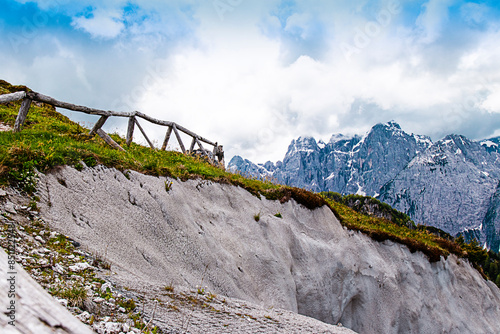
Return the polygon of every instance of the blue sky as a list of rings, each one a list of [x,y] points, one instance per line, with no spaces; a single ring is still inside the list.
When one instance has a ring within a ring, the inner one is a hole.
[[[299,136],[310,136],[327,141],[333,133],[361,134],[377,123],[395,120],[407,131],[431,136],[435,141],[451,133],[463,134],[474,140],[500,135],[500,6],[497,1],[418,0],[344,1],[267,0],[141,1],[0,0],[0,78],[15,84],[25,84],[35,90],[62,100],[98,108],[125,111],[138,110],[158,118],[174,121],[224,145],[228,157],[238,154],[257,162],[282,159],[290,141]],[[125,132],[125,120],[114,120],[107,125],[107,131]],[[89,126],[95,118],[67,112],[70,117]],[[163,129],[146,126],[156,141],[161,142]]]

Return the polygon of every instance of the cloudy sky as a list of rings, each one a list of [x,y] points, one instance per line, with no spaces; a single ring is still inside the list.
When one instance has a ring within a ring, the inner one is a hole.
[[[291,140],[300,136],[310,136],[327,141],[333,133],[361,134],[377,123],[396,120],[406,132],[429,135],[435,141],[450,133],[462,134],[472,139],[482,139],[500,135],[500,5],[497,1],[433,0],[426,1],[310,0],[146,0],[139,2],[116,0],[37,0],[0,0],[0,78],[15,84],[23,84],[60,100],[102,109],[121,111],[138,110],[160,119],[174,121],[205,137],[223,144],[228,159],[237,154],[256,162],[282,159]],[[107,124],[107,131],[125,132],[126,120],[115,120]],[[71,118],[89,126],[96,121],[95,117],[66,112]],[[161,142],[164,132],[163,128],[147,127],[156,141]]]

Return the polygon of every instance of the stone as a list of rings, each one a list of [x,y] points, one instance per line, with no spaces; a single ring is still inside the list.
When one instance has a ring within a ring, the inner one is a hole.
[[[7,192],[5,190],[1,189],[0,190],[0,197],[4,197],[7,196]]]
[[[91,267],[88,263],[84,262],[80,263],[76,263],[75,265],[69,266],[69,269],[74,272],[80,272],[85,270],[86,269],[91,268]]]
[[[57,263],[56,265],[52,267],[53,271],[54,271],[60,274],[64,274],[66,273],[65,269],[60,265],[62,264]]]
[[[67,333],[89,334],[93,332],[73,316],[62,304],[66,304],[67,301],[58,301],[46,291],[21,267],[17,265],[16,270],[17,274],[15,279],[16,291],[15,303],[16,307],[16,320],[15,327],[8,324],[9,318],[2,312],[0,319],[0,333]],[[5,273],[8,271],[8,255],[0,248],[0,272]],[[0,291],[9,292],[9,283],[6,277],[0,280]],[[0,293],[0,305],[5,305],[5,311],[9,302],[8,293]]]
[[[118,334],[122,329],[122,325],[121,323],[111,322],[107,322],[105,326],[106,330],[106,333],[111,334]]]
[[[88,323],[91,317],[90,313],[86,311],[85,311],[75,317],[81,321],[84,322]]]
[[[68,300],[66,299],[57,299],[58,302],[65,307],[69,306],[68,305]]]
[[[13,214],[17,214],[17,212],[15,208],[15,206],[11,201],[10,203],[9,201],[4,204],[4,210],[9,213]]]
[[[111,292],[113,291],[112,286],[112,284],[108,282],[102,285],[100,289],[102,293],[106,293],[108,288],[109,288]]]

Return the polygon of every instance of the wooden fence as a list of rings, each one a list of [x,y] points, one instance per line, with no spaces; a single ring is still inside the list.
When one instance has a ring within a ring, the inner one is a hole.
[[[52,105],[52,106],[88,114],[101,116],[92,129],[89,134],[91,136],[98,135],[111,146],[119,150],[125,150],[119,145],[106,133],[101,129],[109,117],[125,117],[129,119],[126,140],[127,147],[132,143],[135,126],[139,129],[151,148],[155,149],[153,144],[140,124],[138,118],[143,119],[154,124],[168,127],[161,150],[166,150],[168,144],[173,131],[181,150],[184,154],[193,152],[201,154],[206,157],[213,163],[218,163],[224,165],[224,154],[223,147],[216,142],[212,142],[173,122],[159,120],[137,111],[131,112],[121,112],[107,111],[81,106],[59,101],[48,96],[35,92],[29,91],[27,92],[21,91],[15,93],[0,95],[0,103],[7,103],[22,100],[21,106],[15,122],[14,131],[20,132],[25,121],[32,102],[35,101]],[[187,150],[180,136],[181,131],[192,138],[189,150]],[[213,150],[204,149],[203,143],[213,146]],[[198,146],[197,150],[194,149]]]

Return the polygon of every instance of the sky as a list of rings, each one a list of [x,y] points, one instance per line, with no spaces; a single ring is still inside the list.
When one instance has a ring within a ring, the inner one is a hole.
[[[423,1],[306,0],[146,0],[138,2],[117,0],[38,0],[0,0],[0,78],[14,84],[26,85],[36,91],[63,101],[106,110],[125,111],[137,110],[159,119],[173,121],[208,139],[223,145],[227,161],[236,154],[256,162],[282,160],[292,139],[307,135],[327,142],[334,133],[362,134],[378,123],[395,120],[406,132],[427,135],[436,141],[449,134],[461,134],[475,140],[500,136],[500,3],[496,1],[436,0]],[[115,118],[106,122],[105,131],[125,134],[127,120]],[[155,143],[160,146],[167,129],[142,123]],[[91,127],[98,117],[63,111],[69,118]],[[172,139],[170,148],[177,149],[176,142]],[[135,139],[144,142],[138,133]]]

